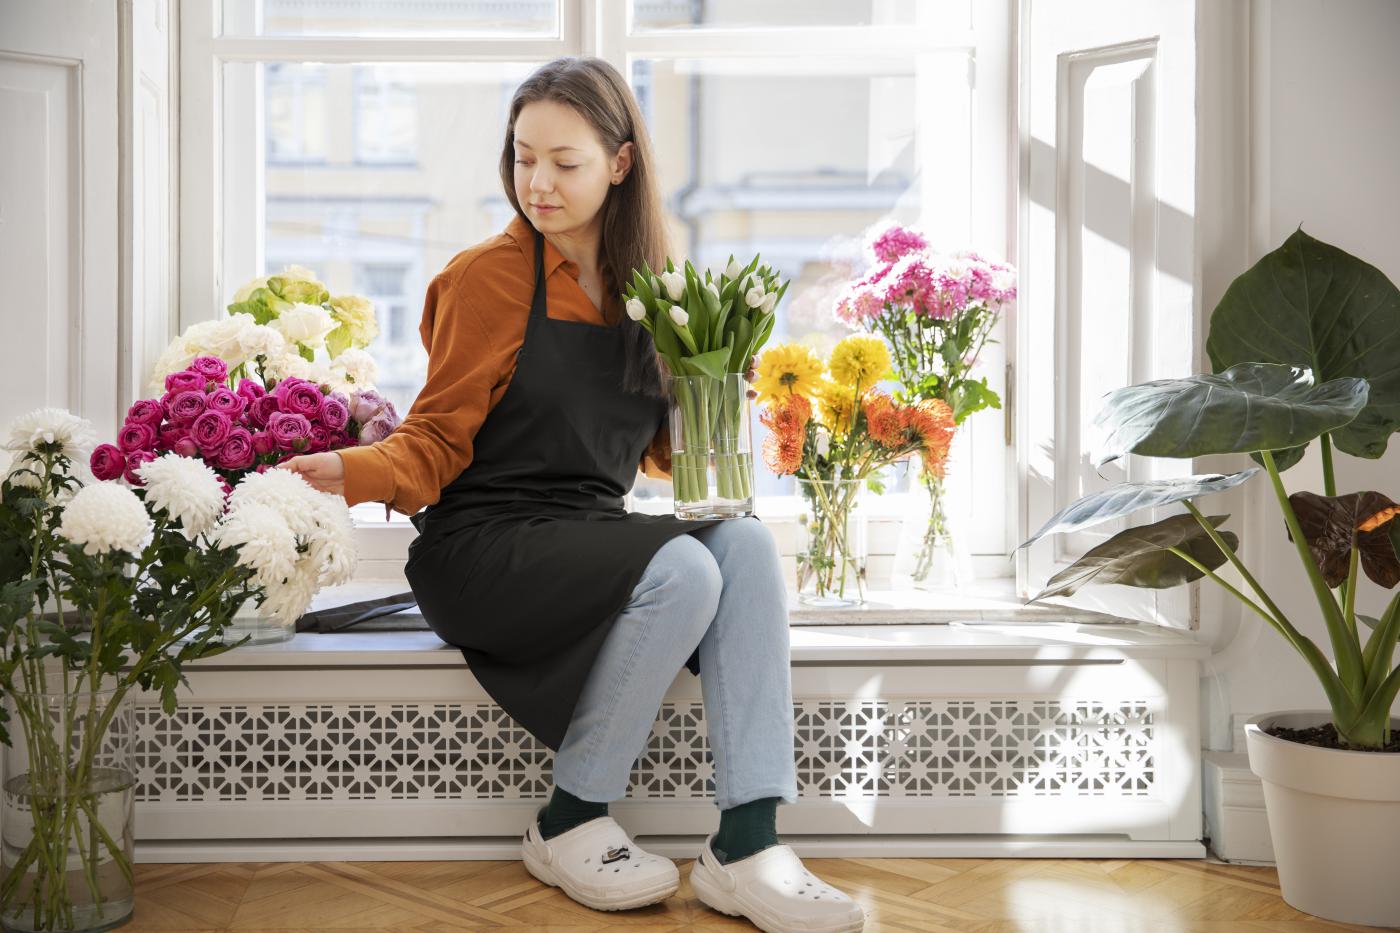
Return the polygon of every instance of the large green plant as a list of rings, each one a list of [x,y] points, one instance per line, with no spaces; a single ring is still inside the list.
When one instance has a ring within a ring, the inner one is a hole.
[[[1217,454],[1248,453],[1262,465],[1326,627],[1334,661],[1301,632],[1240,559],[1236,535],[1218,528],[1229,516],[1205,516],[1193,500],[1249,481],[1260,469],[1115,486],[1080,499],[1051,518],[1023,547],[1044,535],[1079,530],[1150,507],[1181,503],[1188,512],[1119,533],[1054,576],[1036,599],[1068,595],[1092,581],[1162,589],[1209,577],[1276,629],[1308,663],[1326,691],[1340,741],[1357,748],[1381,748],[1390,740],[1389,711],[1400,688],[1400,667],[1394,666],[1394,650],[1400,638],[1400,592],[1377,620],[1356,612],[1360,572],[1388,590],[1400,581],[1400,506],[1378,491],[1337,494],[1332,448],[1357,457],[1380,458],[1400,424],[1400,292],[1379,270],[1337,248],[1299,232],[1234,281],[1212,315],[1207,348],[1216,373],[1146,383],[1110,392],[1097,419],[1106,439],[1092,457],[1096,467],[1129,454],[1187,459]],[[1288,492],[1281,476],[1315,439],[1321,444],[1325,493]],[[1243,583],[1239,587],[1218,573],[1228,562]]]

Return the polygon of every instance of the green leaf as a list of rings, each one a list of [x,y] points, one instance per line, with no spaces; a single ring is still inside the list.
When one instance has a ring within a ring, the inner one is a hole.
[[[307,361],[314,362],[315,356],[315,350],[299,343],[297,345],[299,355]]]
[[[1355,419],[1332,433],[1338,449],[1357,457],[1378,458],[1384,454],[1390,435],[1400,428],[1400,292],[1379,269],[1336,247],[1307,235],[1300,228],[1281,246],[1233,281],[1212,314],[1206,350],[1216,371],[1246,361],[1291,364],[1311,368],[1320,383],[1346,377],[1364,379],[1371,385],[1367,404]]]
[[[748,319],[739,316],[730,320],[733,326],[729,332],[732,336],[732,342],[728,364],[729,372],[743,372],[749,355],[744,352],[749,346],[753,337],[753,329]]]
[[[684,360],[688,368],[698,375],[705,375],[717,379],[723,379],[726,374],[730,351],[723,347],[719,349],[689,357]]]
[[[1227,559],[1193,515],[1172,516],[1160,522],[1126,530],[1087,552],[1070,566],[1053,576],[1032,602],[1053,596],[1069,596],[1088,583],[1112,583],[1154,589],[1169,588],[1201,578],[1205,574],[1167,549],[1174,546],[1212,570],[1222,565]],[[1231,531],[1219,533],[1233,551],[1238,546],[1238,538]],[[1229,516],[1212,516],[1207,519],[1216,528]]]
[[[1226,490],[1239,485],[1260,471],[1257,467],[1230,475],[1206,474],[1152,481],[1116,484],[1096,493],[1085,496],[1058,512],[1019,547],[1024,547],[1046,535],[1081,530],[1145,508],[1154,508]]]
[[[1262,363],[1242,363],[1218,375],[1201,375],[1155,381],[1111,391],[1094,422],[1104,428],[1105,438],[1092,459],[1096,467],[1129,454],[1182,458],[1296,447],[1350,422],[1366,406],[1367,384],[1363,379],[1345,378],[1314,386],[1311,373],[1293,366]]]

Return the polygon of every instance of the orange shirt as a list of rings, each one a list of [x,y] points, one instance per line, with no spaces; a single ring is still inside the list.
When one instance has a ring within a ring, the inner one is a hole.
[[[407,515],[437,501],[442,490],[472,462],[474,437],[488,414],[503,395],[515,370],[515,354],[523,344],[534,284],[534,228],[517,214],[503,232],[457,254],[428,285],[419,332],[429,356],[426,382],[400,426],[378,443],[338,450],[344,465],[344,496],[348,505],[377,500]],[[578,282],[580,269],[545,239],[544,272],[548,286],[548,317],[602,325],[608,323]],[[671,467],[668,423],[664,420],[638,466],[648,477],[669,478]]]

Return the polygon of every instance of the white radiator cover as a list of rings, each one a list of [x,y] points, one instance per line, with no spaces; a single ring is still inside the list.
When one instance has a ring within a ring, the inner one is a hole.
[[[1197,691],[1198,646],[1184,633],[1128,624],[964,624],[794,627],[792,666],[799,803],[779,808],[779,832],[793,841],[808,837],[824,852],[879,852],[868,845],[884,839],[903,852],[965,851],[970,839],[983,849],[1007,843],[1020,855],[1072,851],[1076,854],[1202,857]],[[186,666],[189,684],[174,715],[164,715],[154,694],[134,697],[138,860],[166,861],[236,846],[240,858],[296,857],[297,845],[341,858],[382,857],[386,847],[437,843],[494,857],[513,846],[550,790],[552,755],[491,701],[456,652],[427,631],[348,634],[302,634],[284,645],[248,647]],[[670,689],[616,816],[633,835],[698,839],[718,823],[699,679],[682,670]]]

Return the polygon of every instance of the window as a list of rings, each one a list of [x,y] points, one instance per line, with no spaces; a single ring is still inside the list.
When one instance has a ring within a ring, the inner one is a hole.
[[[416,330],[426,283],[458,251],[503,229],[511,214],[494,169],[511,92],[537,65],[562,55],[596,55],[609,60],[631,82],[647,119],[676,250],[703,267],[759,252],[792,279],[773,339],[833,343],[846,332],[831,316],[833,294],[862,267],[859,235],[885,216],[922,225],[942,245],[1009,257],[1010,14],[1002,3],[818,0],[800,5],[767,0],[656,0],[426,3],[389,0],[226,0],[221,4],[195,4],[184,16],[183,106],[197,132],[184,134],[185,230],[209,229],[222,249],[189,254],[181,271],[186,324],[221,309],[230,288],[264,269],[272,255],[313,267],[332,288],[359,289],[377,301],[382,335],[372,348],[394,403],[406,409],[426,373]],[[969,421],[957,468],[977,515],[970,542],[990,575],[1006,574],[1015,499],[1002,414],[989,411]],[[781,514],[794,506],[793,482],[758,469],[759,513]],[[634,491],[636,508],[668,508],[669,483],[640,478]],[[985,373],[1005,398],[1005,339],[987,354]],[[261,133],[269,138],[265,152],[250,148]],[[891,493],[904,489],[901,471],[894,471]],[[312,100],[322,116],[310,134]],[[299,158],[273,158],[300,145]]]

